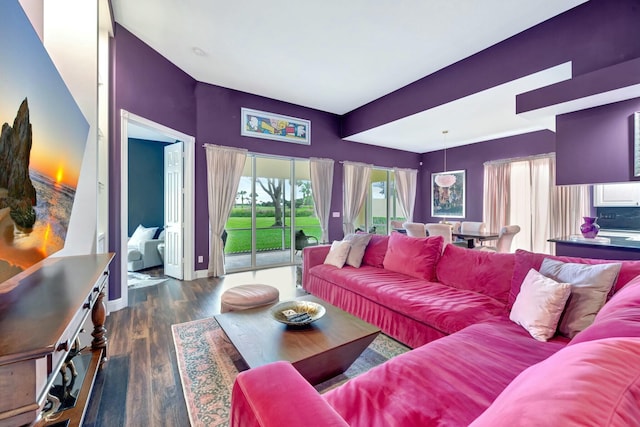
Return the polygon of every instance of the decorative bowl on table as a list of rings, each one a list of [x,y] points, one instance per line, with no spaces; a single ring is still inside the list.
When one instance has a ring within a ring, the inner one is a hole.
[[[326,312],[325,308],[321,305],[312,301],[296,300],[281,302],[272,307],[270,311],[273,318],[282,323],[289,326],[303,326],[308,325],[324,316]]]

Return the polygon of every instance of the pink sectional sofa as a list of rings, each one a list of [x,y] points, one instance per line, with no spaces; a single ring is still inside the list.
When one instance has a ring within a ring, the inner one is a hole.
[[[448,245],[440,257],[441,244],[435,240],[423,241],[420,250],[402,248],[405,239],[377,237],[367,246],[361,268],[322,265],[328,249],[321,247],[305,248],[303,284],[308,291],[378,326],[386,333],[415,348],[322,395],[306,382],[289,363],[280,362],[243,372],[237,378],[232,395],[231,426],[279,426],[300,422],[307,426],[559,426],[637,426],[640,419],[640,261],[622,261],[606,304],[598,312],[591,324],[572,338],[556,335],[547,341],[538,341],[523,327],[509,319],[509,314],[531,269],[540,270],[545,258],[576,264],[604,264],[612,261],[549,256],[519,250],[514,254],[498,254],[471,250]],[[387,258],[387,250],[399,250],[401,256],[408,256],[404,266]]]
[[[467,326],[504,314],[508,302],[515,257],[511,254],[498,254],[481,251],[471,251],[449,244],[442,254],[443,239],[439,237],[425,238],[412,238],[399,233],[394,233],[390,236],[373,235],[364,254],[360,268],[346,267],[339,269],[323,263],[329,249],[328,245],[305,248],[303,259],[303,288],[310,293],[378,327],[386,334],[414,348],[462,329]],[[387,248],[396,256],[390,259],[387,255]]]

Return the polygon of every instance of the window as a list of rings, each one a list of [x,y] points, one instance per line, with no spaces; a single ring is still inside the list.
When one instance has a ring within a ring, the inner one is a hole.
[[[555,154],[548,154],[524,158],[494,161],[485,163],[484,170],[484,221],[490,230],[498,232],[503,225],[519,225],[521,230],[513,239],[512,250],[518,248],[541,253],[553,253],[553,247],[547,240],[552,237],[568,235],[576,232],[583,216],[589,213],[589,187],[585,185],[563,186],[555,186]]]
[[[396,195],[395,182],[395,175],[392,170],[372,168],[368,196],[363,209],[361,210],[356,223],[358,228],[364,231],[368,231],[377,234],[388,234],[390,221],[392,220],[405,221]]]

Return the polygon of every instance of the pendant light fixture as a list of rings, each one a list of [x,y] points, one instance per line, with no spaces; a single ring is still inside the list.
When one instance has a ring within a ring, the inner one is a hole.
[[[442,174],[436,175],[435,182],[439,187],[446,188],[450,187],[455,184],[456,180],[455,175],[446,173],[447,171],[447,157],[446,137],[448,133],[448,130],[443,130],[444,146],[444,165]]]

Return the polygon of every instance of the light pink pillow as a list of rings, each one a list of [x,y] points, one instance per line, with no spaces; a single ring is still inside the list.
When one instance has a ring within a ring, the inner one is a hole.
[[[471,423],[469,427],[584,426],[597,426],[620,427],[637,426],[640,419],[640,406],[637,401],[640,394],[640,338],[610,338],[577,344],[563,349],[541,362],[530,367],[518,375],[502,392],[483,414]]]
[[[515,261],[515,255],[511,253],[499,253],[488,251],[473,250],[449,244],[445,246],[443,254],[437,265],[436,270],[438,281],[448,286],[478,292],[506,303],[508,298]]]
[[[380,235],[372,234],[369,242],[365,250],[362,261],[362,264],[379,268],[383,268],[383,263],[384,259],[387,249],[389,240],[389,236],[385,235]]]
[[[394,232],[390,236],[387,251],[383,263],[385,269],[414,277],[431,281],[436,280],[436,265],[441,255],[444,240],[442,236],[437,236],[421,238],[409,237],[401,233]]]
[[[342,268],[344,265],[351,247],[350,242],[346,241],[334,241],[325,259],[324,264],[332,265],[338,268]]]
[[[523,282],[519,293],[512,307],[509,318],[514,322],[522,326],[538,341],[546,341],[555,335],[557,325],[571,291],[571,285],[567,283],[560,283],[544,276],[532,268]]]

